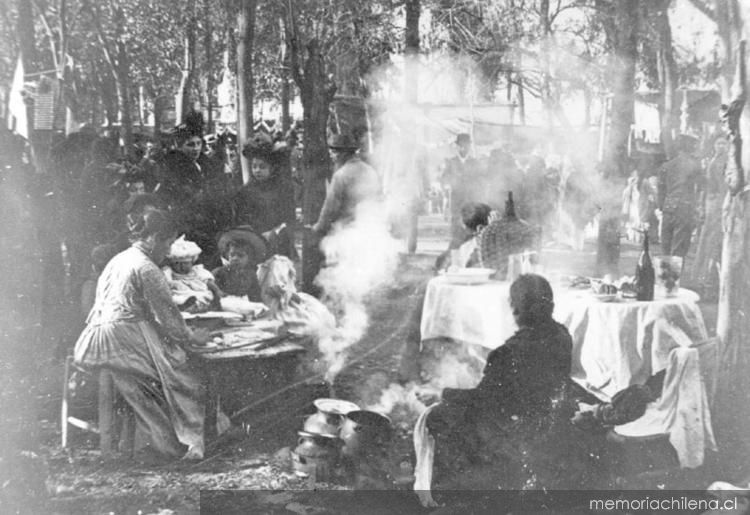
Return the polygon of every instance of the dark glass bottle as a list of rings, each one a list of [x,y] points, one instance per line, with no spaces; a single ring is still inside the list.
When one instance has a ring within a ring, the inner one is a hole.
[[[652,301],[654,297],[655,271],[649,253],[649,246],[648,233],[644,232],[643,249],[638,259],[635,272],[635,279],[636,299],[639,301]]]
[[[516,215],[515,206],[513,198],[513,192],[509,190],[507,199],[505,205],[505,217],[509,219],[515,219]]]

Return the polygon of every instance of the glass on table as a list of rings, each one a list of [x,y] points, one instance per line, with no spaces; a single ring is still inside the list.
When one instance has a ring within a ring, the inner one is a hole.
[[[655,283],[655,297],[662,298],[674,297],[678,294],[680,286],[680,281],[683,265],[683,258],[679,256],[657,256],[653,259],[656,278]]]

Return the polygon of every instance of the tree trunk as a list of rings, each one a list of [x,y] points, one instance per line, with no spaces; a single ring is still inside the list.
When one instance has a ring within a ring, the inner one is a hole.
[[[552,36],[551,31],[551,24],[549,14],[550,0],[541,0],[539,13],[540,17],[540,30],[542,39],[540,61],[541,59],[542,77],[541,96],[547,118],[548,129],[552,129],[555,117],[558,113],[557,102],[553,96],[552,76],[550,57],[551,59],[551,52],[550,45]]]
[[[214,84],[211,68],[213,62],[212,39],[212,26],[210,22],[210,0],[204,0],[203,7],[203,19],[205,24],[204,33],[204,51],[205,73],[206,89],[205,102],[207,114],[206,117],[207,123],[206,128],[206,132],[213,132],[213,108],[212,99]]]
[[[722,224],[724,233],[717,331],[722,346],[720,375],[725,390],[736,388],[736,381],[740,375],[747,376],[746,364],[750,364],[750,319],[750,296],[746,288],[750,281],[750,265],[747,258],[750,254],[750,191],[745,187],[746,181],[742,158],[742,140],[740,132],[740,120],[746,103],[745,42],[740,45],[740,52],[738,82],[739,86],[737,96],[723,113],[722,117],[730,144],[729,153],[725,175],[729,189],[728,196],[725,202]]]
[[[129,67],[129,58],[127,50],[123,42],[117,41],[117,60],[115,72],[116,76],[118,101],[120,110],[120,115],[121,131],[120,136],[123,142],[125,156],[130,155],[133,151],[132,110],[132,106],[130,90]]]
[[[253,135],[253,72],[252,67],[256,4],[256,0],[242,0],[239,15],[239,21],[238,70],[237,80],[238,84],[238,147],[241,148]],[[241,166],[243,183],[248,183],[251,173],[251,162],[245,157],[241,155]]]
[[[194,73],[195,51],[195,18],[192,17],[186,28],[183,66],[181,79],[175,104],[176,112],[176,119],[178,123],[182,123],[185,119],[186,115],[191,112],[191,101],[190,97],[192,86]],[[193,6],[192,1],[188,7],[189,11]]]
[[[17,23],[17,35],[25,72],[28,73],[35,71],[38,58],[35,40],[35,33],[32,8],[32,2],[25,0],[16,0],[17,12],[18,12]]]
[[[326,193],[326,181],[331,171],[331,164],[327,144],[327,124],[330,104],[335,92],[335,86],[329,84],[318,40],[311,40],[307,46],[308,56],[304,71],[304,83],[300,86],[304,115],[304,135],[305,139],[303,153],[304,182],[303,201],[303,216],[305,224],[313,224],[317,221]],[[318,247],[319,243],[318,238],[311,234],[306,234],[303,244],[303,290],[316,293],[314,282],[322,263],[322,255]]]
[[[634,118],[634,102],[635,68],[637,57],[637,39],[639,0],[620,0],[614,3],[613,41],[615,46],[611,72],[613,80],[613,92],[610,133],[606,157],[605,168],[608,175],[623,177],[627,175],[627,171],[624,167],[628,150],[628,142],[631,128]]]
[[[406,12],[405,51],[406,56],[404,82],[405,99],[411,110],[415,109],[418,102],[419,80],[419,58],[420,44],[419,23],[421,7],[421,0],[407,0],[405,7]],[[407,253],[415,254],[417,247],[419,202],[421,201],[419,190],[407,193],[406,203],[402,226],[407,226]],[[416,176],[404,182],[411,185],[421,184],[420,170],[417,164],[418,143],[415,131],[411,130],[405,132],[406,142],[405,146],[409,155],[404,156],[404,162],[408,167],[405,172]]]
[[[714,19],[717,25],[717,32],[721,41],[724,52],[724,57],[721,68],[721,78],[720,82],[722,98],[730,98],[736,65],[736,60],[734,52],[741,37],[742,31],[742,18],[737,0],[718,0],[714,2],[715,9],[714,14]]]
[[[144,87],[141,83],[138,87],[138,119],[141,130],[143,130],[146,120],[145,95]]]
[[[406,13],[405,46],[406,61],[405,72],[405,98],[408,103],[413,104],[417,104],[419,86],[418,82],[419,76],[419,62],[418,58],[420,49],[420,41],[419,24],[421,8],[421,0],[407,0],[405,5]]]
[[[521,74],[517,74],[517,93],[519,113],[519,119],[521,125],[526,125],[526,117],[525,94],[523,84],[523,77]]]
[[[280,50],[280,56],[281,68],[280,72],[281,84],[281,105],[282,113],[281,117],[282,129],[285,135],[290,130],[292,121],[290,115],[291,94],[292,94],[289,75],[290,67],[290,61],[284,35],[284,22],[283,17],[279,19],[280,32],[282,35]]]
[[[668,13],[670,0],[659,0],[653,4],[656,11],[656,28],[659,40],[658,59],[658,68],[662,91],[661,114],[661,140],[668,158],[674,157],[675,153],[673,147],[673,132],[679,128],[678,103],[676,98],[677,80],[677,68],[674,58],[670,23]]]
[[[603,190],[618,188],[617,184],[629,173],[627,166],[629,136],[634,118],[634,99],[635,71],[637,56],[637,38],[639,11],[639,0],[619,0],[614,2],[613,23],[604,25],[610,32],[609,37],[614,45],[614,54],[611,64],[611,72],[613,83],[613,94],[611,109],[609,138],[605,153]],[[602,200],[597,250],[597,272],[618,274],[620,257],[619,206],[614,203],[615,196],[605,193]]]

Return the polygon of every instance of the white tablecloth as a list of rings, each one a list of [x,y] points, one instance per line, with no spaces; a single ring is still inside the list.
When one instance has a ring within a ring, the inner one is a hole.
[[[697,303],[698,295],[682,288],[676,297],[643,302],[629,300],[601,303],[589,291],[554,289],[555,309],[554,318],[568,328],[573,339],[572,378],[603,401],[610,401],[613,395],[633,384],[642,384],[652,375],[666,368],[665,389],[658,401],[649,406],[646,416],[628,425],[617,427],[624,434],[635,437],[667,432],[683,466],[692,467],[702,464],[706,448],[715,449],[708,406],[715,382],[717,354],[715,342],[709,341],[703,318]],[[428,282],[421,323],[422,339],[447,338],[491,348],[501,345],[517,330],[509,304],[509,283],[493,282],[477,285],[451,284],[441,276]]]
[[[669,351],[674,347],[706,341],[708,337],[703,318],[697,303],[700,297],[692,291],[681,289],[676,297],[644,302],[632,301],[600,302],[587,291],[555,288],[555,319],[567,326],[573,339],[572,378],[606,402],[617,392],[632,384],[643,383],[651,375],[667,367]],[[509,302],[509,283],[493,281],[476,285],[452,284],[443,277],[435,277],[428,282],[421,321],[421,339],[448,338],[493,349],[503,344],[516,330]]]
[[[423,308],[421,323],[421,339],[448,338],[493,349],[501,345],[516,331],[517,327],[513,318],[509,302],[509,283],[495,281],[474,285],[453,284],[440,275],[428,281]]]
[[[704,342],[708,337],[703,318],[697,303],[700,297],[692,291],[681,289],[676,297],[659,299],[649,302],[625,301],[605,303],[597,300],[587,292],[567,292],[556,297],[555,318],[569,329],[574,343],[572,369],[573,379],[606,402],[617,392],[633,384],[642,384],[649,376],[666,368],[671,348]]]

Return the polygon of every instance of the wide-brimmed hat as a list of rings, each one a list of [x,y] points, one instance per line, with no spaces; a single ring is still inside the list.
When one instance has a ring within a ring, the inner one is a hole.
[[[274,144],[269,135],[261,132],[256,132],[253,138],[252,138],[245,143],[242,148],[242,155],[248,159],[257,158],[272,162],[276,157]]]
[[[359,142],[354,139],[351,134],[334,134],[329,138],[328,145],[329,148],[339,150],[358,150],[361,146]]]
[[[220,236],[218,243],[219,250],[222,256],[225,256],[230,244],[234,242],[243,242],[251,247],[254,260],[259,263],[264,261],[267,257],[268,251],[268,244],[264,237],[255,231],[251,226],[244,225],[233,228],[227,231]]]

